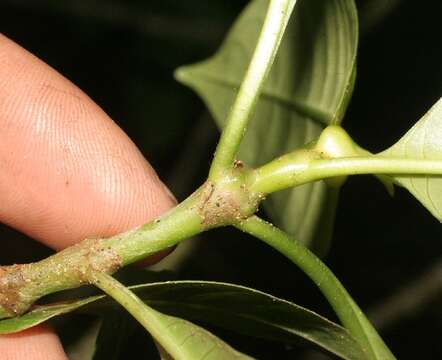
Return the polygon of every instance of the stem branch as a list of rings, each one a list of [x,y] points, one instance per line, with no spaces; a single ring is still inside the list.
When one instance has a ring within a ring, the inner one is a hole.
[[[299,242],[291,238],[285,233],[271,224],[264,221],[256,216],[252,216],[246,220],[236,225],[237,228],[260,239],[284,255],[300,268],[304,273],[310,277],[327,299],[330,304],[343,324],[359,342],[370,359],[385,360],[394,358],[390,351],[371,324],[340,282],[327,266],[316,256]]]
[[[209,174],[209,179],[215,181],[221,177],[226,170],[231,168],[248,123],[258,100],[261,89],[273,63],[284,32],[291,14],[297,0],[271,0],[261,32],[258,41],[257,45],[235,101],[227,118],[225,127],[216,150]]]
[[[436,160],[393,158],[376,155],[359,157],[347,157],[331,159],[305,159],[288,154],[281,157],[255,170],[253,182],[249,190],[266,194],[307,183],[323,179],[340,176],[367,174],[414,175],[442,176],[442,161]]]
[[[59,291],[76,287],[89,283],[91,272],[113,273],[123,266],[135,262],[166,248],[170,247],[187,238],[212,228],[236,223],[256,212],[258,203],[262,198],[257,194],[250,194],[244,182],[248,170],[236,169],[225,180],[215,183],[208,181],[183,202],[162,216],[146,224],[118,235],[105,239],[87,239],[48,258],[35,263],[0,267],[0,318],[11,317],[24,313],[34,302],[43,296]]]
[[[64,250],[36,263],[0,267],[0,318],[10,317],[22,314],[37,300],[43,296],[62,290],[78,287],[89,282],[89,274],[94,271],[99,271],[105,273],[111,273],[128,264],[135,262],[161,250],[170,247],[187,238],[205,230],[204,220],[202,214],[208,211],[204,208],[207,201],[205,193],[207,186],[203,186],[187,199],[170,211],[157,219],[139,227],[106,239],[87,239],[80,243]]]

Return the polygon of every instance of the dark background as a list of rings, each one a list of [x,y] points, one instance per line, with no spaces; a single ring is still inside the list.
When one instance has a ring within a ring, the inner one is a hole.
[[[216,50],[226,31],[247,1],[231,0],[142,1],[18,0],[0,0],[0,31],[42,59],[74,82],[96,101],[132,138],[180,200],[203,182],[216,141],[217,131],[202,102],[189,90],[174,81],[173,72],[176,67],[206,58]],[[442,359],[442,314],[440,310],[442,289],[442,226],[404,190],[398,189],[392,200],[382,186],[372,177],[354,177],[342,189],[332,249],[326,261],[363,309],[368,309],[386,342],[399,359]],[[371,7],[376,1],[358,1],[362,25],[356,87],[344,126],[359,144],[372,151],[380,151],[393,143],[439,99],[442,86],[440,1],[391,1],[392,10],[378,16]],[[178,278],[221,280],[248,285],[288,299],[333,318],[333,314],[319,293],[294,266],[265,246],[232,230],[223,229],[209,233],[193,247],[190,259],[181,263]],[[239,337],[231,333],[214,329],[239,349],[263,359],[289,358],[314,359],[318,357],[301,349]],[[38,259],[49,252],[4,226],[0,231],[3,251],[0,255],[0,262],[4,264]],[[393,319],[389,318],[392,312],[384,307],[388,298],[396,294],[399,299],[392,307],[396,309],[410,301],[422,300]],[[145,334],[132,337],[129,346],[141,354],[149,342]]]

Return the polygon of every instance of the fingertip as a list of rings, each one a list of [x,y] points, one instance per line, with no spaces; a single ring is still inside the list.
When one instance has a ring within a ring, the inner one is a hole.
[[[22,332],[0,336],[0,359],[5,360],[66,360],[68,359],[57,336],[52,330],[51,328],[45,325],[41,325],[22,331]]]
[[[144,223],[164,212],[175,204],[173,197],[130,139],[88,96],[54,70],[5,37],[0,37],[0,220],[57,250],[67,247],[87,237],[107,237]]]

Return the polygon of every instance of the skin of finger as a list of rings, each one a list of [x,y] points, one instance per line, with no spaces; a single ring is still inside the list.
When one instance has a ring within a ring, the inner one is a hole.
[[[143,223],[165,211],[175,204],[174,198],[164,186],[148,163],[128,137],[94,102],[70,82],[31,54],[0,34],[0,221],[21,231],[55,249],[61,249],[88,237],[106,237]],[[58,339],[48,328],[38,327],[23,333],[0,338],[0,353],[2,359],[66,359]]]
[[[58,338],[48,326],[41,325],[30,329],[14,334],[0,336],[0,358],[3,360],[20,360],[24,359],[29,360],[68,360],[62,348]]]
[[[13,42],[2,36],[0,42],[0,220],[56,249],[60,249],[91,236],[106,237],[143,223],[170,208],[174,201],[151,167],[125,133],[85,94],[65,78]]]

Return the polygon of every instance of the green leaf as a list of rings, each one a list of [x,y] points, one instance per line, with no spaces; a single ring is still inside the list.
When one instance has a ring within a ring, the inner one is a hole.
[[[116,301],[130,313],[151,335],[160,346],[160,353],[162,358],[166,358],[163,353],[165,352],[171,356],[169,357],[177,360],[187,360],[210,359],[214,360],[241,359],[252,359],[248,356],[240,353],[234,349],[217,337],[203,328],[183,319],[164,314],[150,307],[132,291],[108,274],[101,272],[93,272],[93,284],[102,290]]]
[[[185,317],[193,320],[206,322],[248,335],[291,344],[312,346],[326,353],[335,355],[345,359],[364,359],[365,355],[356,341],[344,328],[300,306],[253,289],[231,284],[213,282],[193,281],[174,281],[134,286],[130,289],[151,306],[160,311],[176,316]],[[83,311],[95,313],[103,313],[106,309],[115,310],[116,304],[110,299],[104,296],[98,296],[62,305],[48,305],[32,311],[19,318],[4,320],[0,322],[0,334],[17,331],[38,324],[49,317],[40,318],[42,309],[54,316],[83,307]],[[36,310],[40,313],[32,315]],[[29,321],[29,317],[33,319],[33,323]]]
[[[95,344],[95,348],[92,359],[95,360],[116,360],[120,359],[120,354],[130,335],[134,332],[135,328],[134,326],[135,322],[128,316],[130,315],[123,311],[113,311],[102,318],[100,329],[97,336]]]
[[[196,359],[218,360],[243,359],[253,359],[253,358],[239,352],[234,349],[219,338],[203,328],[183,319],[176,317],[163,314],[150,308],[148,308],[155,317],[157,323],[161,325],[162,330],[155,340],[160,344],[167,339],[173,342],[172,349],[180,356],[172,356],[168,354],[164,347],[160,345],[159,352],[162,359]]]
[[[69,359],[74,360],[106,360],[119,359],[121,353],[129,338],[136,332],[137,323],[124,309],[112,311],[95,320],[91,326],[85,328],[77,329],[80,334],[75,340],[68,343],[65,349]],[[118,281],[134,284],[141,283],[166,281],[173,279],[173,274],[168,271],[161,271],[155,272],[139,267],[126,267],[117,272]],[[52,297],[66,301],[68,296],[70,301],[86,294],[80,295],[82,290],[84,292],[91,289],[81,288],[65,293],[52,294]],[[64,328],[57,328],[58,332],[63,336],[67,330]]]
[[[323,256],[327,254],[330,246],[334,226],[334,222],[339,195],[339,189],[327,186],[323,181],[303,185],[294,189],[285,190],[272,194],[270,201],[265,205],[270,214],[274,214],[278,217],[273,216],[276,224],[282,224],[278,227],[284,228],[287,233],[292,234],[297,239],[306,245],[319,256]]]
[[[100,297],[90,297],[85,299],[80,300],[41,306],[34,306],[30,311],[19,317],[0,320],[0,335],[17,332],[24,330],[44,322],[56,316],[62,315],[74,311],[83,306],[95,301]]]
[[[260,165],[316,139],[325,126],[341,122],[353,89],[358,35],[357,14],[353,0],[300,0],[297,4],[274,64],[260,98],[257,109],[241,145],[239,157],[251,166]],[[193,89],[203,98],[219,126],[222,127],[250,60],[262,25],[268,4],[267,0],[254,0],[243,12],[232,28],[217,54],[204,62],[179,68],[176,73],[177,79]],[[331,216],[324,222],[329,223],[334,214],[325,214],[320,210],[326,203],[327,188],[323,181],[270,196],[265,204],[276,224],[295,236],[306,244],[311,245],[323,216]]]
[[[70,320],[66,321],[69,327],[69,332],[73,327],[79,333],[78,337],[72,341],[72,340],[66,344],[64,344],[65,351],[67,355],[70,360],[92,360],[93,357],[96,350],[96,345],[97,337],[101,330],[102,325],[102,321],[97,319],[91,324],[84,326],[84,325],[80,327],[76,326],[72,326]],[[57,329],[57,332],[61,334],[62,337],[65,337],[66,329]],[[63,338],[61,339],[63,342]]]
[[[400,158],[434,160],[442,160],[442,97],[432,107],[398,142],[388,149],[377,155],[393,158]],[[442,178],[439,176],[424,176],[420,175],[410,176],[396,176],[392,177],[396,184],[406,188],[440,221],[442,221]]]

